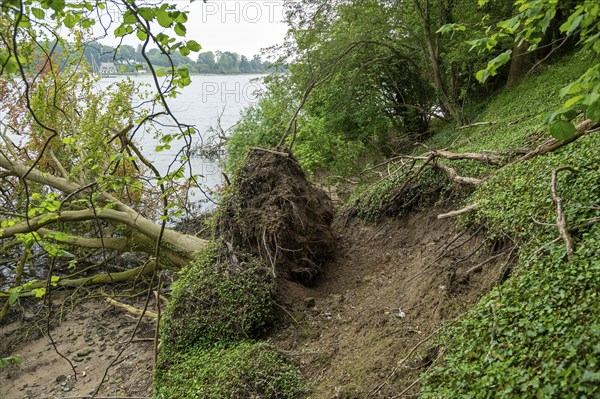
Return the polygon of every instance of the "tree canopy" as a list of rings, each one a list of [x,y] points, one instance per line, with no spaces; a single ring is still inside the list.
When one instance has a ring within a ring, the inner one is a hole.
[[[277,138],[265,137],[265,126],[273,127],[281,136],[286,131],[287,143],[292,143],[305,166],[313,170],[333,169],[340,173],[348,173],[360,158],[390,154],[408,144],[425,140],[441,122],[451,120],[466,122],[493,92],[506,85],[516,84],[523,76],[537,73],[545,64],[570,51],[577,50],[598,56],[598,8],[594,1],[569,1],[503,0],[474,2],[438,0],[335,2],[305,0],[288,6],[287,18],[289,29],[286,43],[280,48],[281,59],[291,61],[290,74],[270,79],[270,90],[239,126],[229,145],[235,155],[246,141],[253,144],[278,142]],[[581,112],[598,121],[599,74],[597,64],[560,93],[566,100],[562,108],[545,117],[554,137],[566,138],[575,131],[572,119]],[[345,153],[343,165],[335,154]],[[278,122],[275,126],[272,121],[276,113]],[[233,155],[231,165],[238,159]]]

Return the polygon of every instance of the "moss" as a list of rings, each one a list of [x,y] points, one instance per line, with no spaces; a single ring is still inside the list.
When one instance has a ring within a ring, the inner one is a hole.
[[[165,353],[181,350],[197,345],[208,347],[217,342],[224,342],[255,337],[264,331],[272,319],[272,309],[271,280],[270,273],[263,264],[252,258],[241,255],[223,257],[219,252],[217,244],[213,244],[210,248],[198,255],[196,259],[180,272],[179,279],[174,283],[171,301],[165,315],[161,336]]]
[[[400,189],[404,186],[408,171],[403,169],[394,172],[395,177],[383,180],[376,184],[369,186],[362,191],[357,190],[348,201],[347,210],[363,220],[374,221],[384,217],[397,217],[405,214],[412,209],[421,205],[428,206],[443,201],[454,200],[470,191],[451,182],[444,173],[436,169],[427,167],[407,185],[405,190],[400,194]]]
[[[231,345],[219,345],[209,348],[198,346],[182,354],[175,355],[166,362],[164,357],[159,365],[155,383],[156,397],[174,399],[235,399],[239,398],[284,399],[294,399],[306,391],[306,387],[297,370],[269,344],[262,342],[242,341]]]

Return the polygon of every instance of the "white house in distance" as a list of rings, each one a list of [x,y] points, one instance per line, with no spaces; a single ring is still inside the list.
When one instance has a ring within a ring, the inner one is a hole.
[[[111,75],[116,73],[117,72],[114,63],[110,62],[102,62],[100,66],[100,70],[99,71],[101,75]]]

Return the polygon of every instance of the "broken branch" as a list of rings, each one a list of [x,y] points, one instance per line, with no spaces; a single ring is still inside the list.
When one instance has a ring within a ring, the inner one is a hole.
[[[442,164],[436,163],[434,167],[442,170],[448,174],[451,180],[460,184],[473,185],[477,186],[483,183],[483,180],[471,177],[465,177],[458,175],[457,171],[453,168]]]

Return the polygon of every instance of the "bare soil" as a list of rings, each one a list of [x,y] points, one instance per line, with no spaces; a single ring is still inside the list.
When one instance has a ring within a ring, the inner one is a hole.
[[[34,315],[31,309],[20,309],[19,319],[0,328],[0,356],[19,354],[22,361],[19,365],[12,365],[0,370],[0,399],[28,399],[86,397],[95,392],[107,369],[116,358],[115,364],[109,368],[105,379],[98,393],[98,397],[149,397],[152,375],[154,325],[143,321],[128,346],[138,318],[108,304],[98,293],[89,293],[78,296],[75,307],[61,307],[61,302],[67,298],[57,298],[52,317],[51,341],[46,332],[46,315],[41,313]],[[140,299],[125,301],[142,309],[144,303]],[[34,321],[38,322],[32,327]]]
[[[378,224],[370,224],[355,220],[335,220],[333,231],[337,239],[333,260],[324,265],[322,273],[308,287],[284,277],[278,279],[279,320],[268,339],[298,364],[313,388],[307,398],[383,398],[408,397],[416,392],[419,376],[438,359],[439,349],[435,338],[426,339],[433,333],[462,314],[505,273],[504,256],[485,264],[480,271],[467,274],[467,270],[503,250],[500,245],[483,245],[484,235],[461,231],[452,220],[437,220],[436,215],[446,209],[417,210],[400,219],[388,219]],[[131,344],[125,346],[138,319],[106,303],[102,297],[91,292],[78,296],[77,305],[63,311],[51,332],[59,352],[75,365],[77,380],[69,363],[56,352],[45,331],[43,317],[35,330],[25,329],[35,317],[30,310],[22,311],[0,327],[0,355],[20,354],[23,362],[0,370],[0,399],[85,397],[95,391],[109,365],[124,347],[118,362],[109,370],[98,397],[151,397],[151,382],[154,328],[152,323],[142,323]],[[143,306],[142,299],[129,300],[117,298],[139,308]],[[24,342],[20,342],[25,332],[30,334]]]
[[[439,350],[435,337],[426,339],[444,324],[450,323],[466,311],[501,278],[505,271],[504,262],[488,262],[479,271],[466,274],[467,270],[493,255],[492,250],[483,244],[483,235],[460,231],[453,220],[438,220],[436,215],[442,211],[433,209],[414,213],[398,220],[389,219],[379,224],[366,224],[355,220],[345,228],[338,219],[336,231],[340,237],[334,259],[310,288],[288,281],[279,282],[280,323],[271,336],[273,342],[300,365],[303,373],[313,383],[313,391],[307,398],[383,398],[408,397],[417,392],[419,375],[438,358]],[[497,243],[495,251],[503,251]]]

